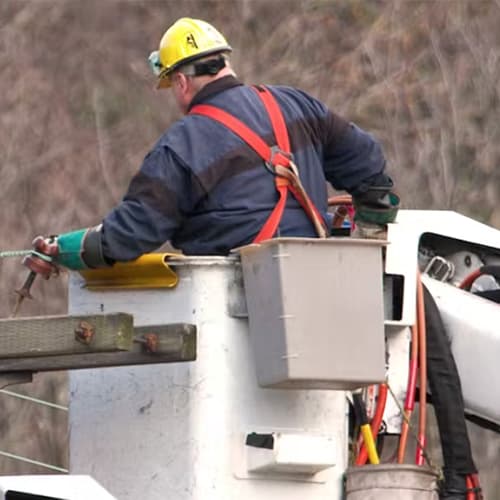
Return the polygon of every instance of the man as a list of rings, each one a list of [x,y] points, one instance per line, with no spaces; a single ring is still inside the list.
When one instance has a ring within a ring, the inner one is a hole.
[[[326,181],[352,194],[361,226],[364,220],[382,225],[393,220],[397,209],[397,197],[391,193],[393,183],[385,173],[385,160],[380,146],[372,136],[327,109],[325,105],[300,90],[282,86],[268,86],[266,95],[277,104],[284,121],[290,144],[290,154],[276,146],[276,135],[258,90],[243,84],[237,79],[228,59],[231,49],[224,37],[211,25],[201,20],[182,18],[172,25],[161,39],[159,49],[151,54],[149,61],[158,79],[158,88],[170,88],[184,117],[170,127],[161,137],[145,159],[121,203],[111,210],[99,226],[61,235],[50,243],[56,263],[74,269],[106,266],[114,262],[131,260],[155,249],[168,241],[188,255],[227,255],[230,249],[253,242],[277,203],[278,167],[272,161],[265,162],[246,140],[222,123],[198,112],[207,105],[229,113],[271,146],[271,156],[281,157],[281,171],[302,189],[307,203],[323,227],[328,226]],[[314,237],[318,233],[298,196],[287,196],[282,216],[270,236],[291,236]]]

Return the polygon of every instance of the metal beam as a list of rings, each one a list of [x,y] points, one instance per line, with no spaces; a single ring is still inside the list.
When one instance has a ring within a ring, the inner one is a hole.
[[[125,313],[78,316],[59,316],[33,317],[14,319],[0,319],[0,358],[30,358],[40,356],[63,355],[130,350],[133,342],[133,316]]]
[[[4,358],[0,352],[0,373],[49,371],[131,365],[192,361],[196,359],[196,325],[181,323],[179,324],[162,325],[134,328],[130,351],[124,352],[100,352],[92,351],[55,355],[48,354],[32,356],[27,355],[14,358]]]

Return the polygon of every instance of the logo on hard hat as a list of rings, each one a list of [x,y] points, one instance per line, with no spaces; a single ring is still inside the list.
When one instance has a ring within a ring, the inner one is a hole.
[[[191,33],[187,35],[186,40],[187,44],[192,46],[193,48],[198,49],[198,46],[194,37],[192,33]]]

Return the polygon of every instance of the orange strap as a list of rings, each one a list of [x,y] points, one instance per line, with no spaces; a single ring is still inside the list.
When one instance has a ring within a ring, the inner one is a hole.
[[[258,234],[253,241],[256,243],[272,238],[276,232],[284,212],[287,196],[289,190],[299,202],[313,223],[319,237],[326,237],[323,219],[303,188],[298,177],[292,167],[289,137],[284,119],[278,104],[270,92],[265,86],[253,87],[263,103],[269,116],[277,143],[277,147],[271,148],[264,140],[237,118],[221,109],[214,106],[201,104],[195,106],[190,110],[190,114],[199,114],[210,118],[224,125],[249,145],[275,172],[275,183],[279,198],[274,208]]]

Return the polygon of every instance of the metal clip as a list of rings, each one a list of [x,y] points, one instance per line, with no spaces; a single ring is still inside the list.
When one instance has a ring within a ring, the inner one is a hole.
[[[448,281],[452,278],[455,272],[455,266],[449,261],[440,256],[434,256],[427,265],[424,271],[427,274],[432,278],[443,282]]]
[[[283,151],[276,145],[270,147],[271,152],[271,156],[269,160],[264,162],[265,168],[273,175],[277,175],[275,168],[274,158],[278,155],[280,155],[287,159],[288,159],[289,163],[286,167],[290,167],[293,172],[298,176],[298,171],[297,167],[293,162],[294,157],[292,153],[287,153]]]

